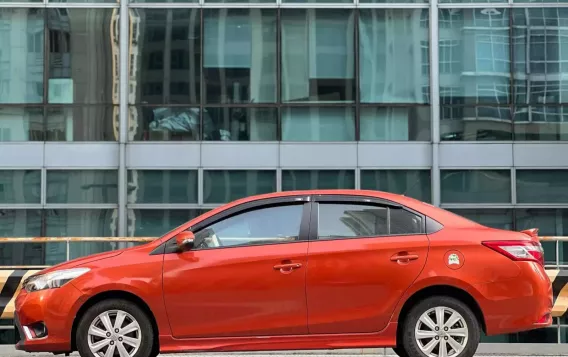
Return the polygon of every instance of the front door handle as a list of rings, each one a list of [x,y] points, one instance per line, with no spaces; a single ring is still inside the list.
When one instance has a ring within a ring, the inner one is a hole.
[[[404,262],[410,261],[412,260],[416,260],[420,257],[418,255],[414,254],[395,254],[397,255],[393,255],[390,259],[391,261]]]
[[[288,274],[292,272],[293,270],[298,269],[302,267],[302,264],[300,263],[286,263],[284,264],[279,264],[274,266],[275,271],[276,270],[280,270],[280,272],[284,274]]]

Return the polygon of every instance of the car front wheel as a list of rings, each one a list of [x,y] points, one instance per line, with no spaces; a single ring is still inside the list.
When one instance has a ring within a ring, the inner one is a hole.
[[[102,301],[92,306],[82,317],[77,328],[76,337],[77,350],[82,357],[151,357],[154,335],[149,318],[140,308],[131,302],[118,299],[111,299]]]
[[[476,353],[480,338],[480,325],[475,315],[467,305],[457,299],[450,297],[439,296],[426,299],[412,307],[404,321],[402,339],[399,346],[410,356],[441,357],[472,357]]]

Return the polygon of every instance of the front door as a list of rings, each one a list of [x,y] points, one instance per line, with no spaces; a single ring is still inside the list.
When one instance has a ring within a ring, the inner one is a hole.
[[[307,223],[302,226],[303,217],[309,217],[310,203],[290,201],[247,207],[219,220],[212,216],[211,223],[194,232],[197,240],[203,240],[202,244],[187,252],[166,254],[164,258],[163,287],[165,304],[174,338],[250,336],[295,335],[307,333],[307,311],[305,289],[305,280],[307,264]]]
[[[380,331],[386,327],[399,300],[405,291],[419,275],[423,268],[427,258],[429,242],[424,230],[423,217],[400,207],[390,206],[349,196],[329,197],[316,198],[319,202],[314,205],[312,215],[307,276],[308,324],[310,334],[353,333],[367,333]]]

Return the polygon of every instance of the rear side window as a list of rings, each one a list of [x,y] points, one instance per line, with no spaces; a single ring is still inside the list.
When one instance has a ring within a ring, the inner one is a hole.
[[[332,239],[366,237],[395,235],[416,234],[421,234],[423,230],[421,217],[403,209],[395,208],[390,208],[377,205],[342,203],[320,203],[318,213],[318,239]]]

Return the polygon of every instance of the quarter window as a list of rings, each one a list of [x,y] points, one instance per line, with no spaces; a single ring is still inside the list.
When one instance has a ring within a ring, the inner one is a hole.
[[[215,223],[196,233],[196,240],[203,241],[195,248],[200,249],[208,248],[246,246],[293,242],[299,240],[300,228],[303,209],[303,205],[299,204],[287,205],[268,207],[249,211],[235,215]]]
[[[422,219],[421,217],[403,209],[395,208],[389,208],[376,205],[350,204],[320,203],[318,215],[318,239],[327,239],[348,238],[382,236],[390,235],[419,234],[422,232]]]

